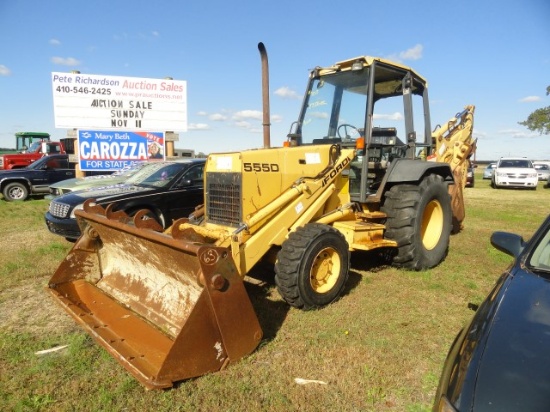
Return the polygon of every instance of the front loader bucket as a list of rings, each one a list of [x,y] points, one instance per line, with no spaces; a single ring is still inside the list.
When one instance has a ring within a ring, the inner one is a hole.
[[[139,381],[149,389],[171,387],[173,382],[217,371],[252,352],[261,341],[262,331],[240,276],[227,249],[176,238],[183,236],[176,234],[172,236],[132,225],[126,215],[111,214],[98,206],[86,207],[76,213],[84,233],[61,264],[49,282],[49,289],[54,297],[79,324]]]

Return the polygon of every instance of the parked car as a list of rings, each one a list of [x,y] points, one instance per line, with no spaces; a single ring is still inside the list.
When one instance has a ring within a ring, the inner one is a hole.
[[[497,249],[515,257],[514,262],[500,277],[469,323],[460,332],[451,347],[445,363],[434,402],[434,411],[473,411],[477,412],[492,411],[550,411],[550,405],[550,288],[550,214],[527,243],[518,235],[502,232],[494,232],[490,242]]]
[[[491,179],[493,175],[494,170],[496,166],[496,163],[490,163],[485,169],[483,173],[483,179]]]
[[[29,196],[49,194],[49,185],[53,184],[59,181],[75,177],[75,170],[69,166],[68,155],[63,154],[61,155],[52,155],[46,156],[37,160],[26,167],[0,171],[0,189],[6,201],[21,201],[26,200]]]
[[[510,157],[503,157],[498,162],[492,177],[491,187],[496,188],[512,187],[521,188],[529,188],[533,190],[536,190],[538,183],[538,174],[530,160],[526,158]]]
[[[95,203],[105,207],[108,203],[113,205],[113,211],[122,210],[131,216],[140,210],[144,209],[148,211],[148,216],[155,219],[164,228],[170,226],[173,220],[183,217],[187,217],[198,205],[203,203],[203,174],[205,159],[188,159],[183,161],[149,163],[131,177],[121,184],[71,192],[52,199],[48,210],[45,215],[46,225],[51,232],[64,237],[68,240],[76,240],[81,234],[76,220],[75,211],[83,208],[83,203],[88,199],[95,199]]]
[[[534,162],[533,165],[537,172],[539,181],[548,181],[550,177],[550,167],[548,164],[544,163],[540,163]]]
[[[49,186],[50,194],[44,197],[50,199],[74,191],[86,189],[93,187],[100,187],[122,183],[132,176],[146,164],[146,162],[135,162],[129,166],[109,174],[97,175],[63,180]]]
[[[475,185],[475,168],[476,166],[472,163],[470,162],[467,170],[467,174],[466,187],[474,187]]]

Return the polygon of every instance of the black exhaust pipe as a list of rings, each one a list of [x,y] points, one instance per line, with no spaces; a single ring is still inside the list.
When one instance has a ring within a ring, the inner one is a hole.
[[[264,148],[270,148],[270,118],[269,95],[269,79],[268,60],[266,48],[262,42],[258,43],[258,48],[261,56],[262,68],[262,81],[263,113],[263,134]]]

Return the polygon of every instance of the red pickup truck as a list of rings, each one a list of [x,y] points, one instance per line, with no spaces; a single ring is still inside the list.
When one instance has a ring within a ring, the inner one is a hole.
[[[19,153],[5,154],[0,155],[0,170],[7,170],[27,167],[29,165],[42,157],[52,154],[66,154],[66,150],[62,142],[42,141],[34,141],[27,150],[25,150]]]

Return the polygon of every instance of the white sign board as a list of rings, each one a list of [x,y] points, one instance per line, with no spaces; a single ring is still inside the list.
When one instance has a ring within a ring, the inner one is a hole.
[[[103,130],[108,129],[137,130],[187,131],[187,90],[185,81],[98,75],[52,72],[52,82],[55,122],[55,128],[74,128]]]

